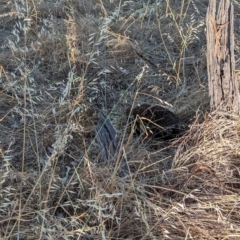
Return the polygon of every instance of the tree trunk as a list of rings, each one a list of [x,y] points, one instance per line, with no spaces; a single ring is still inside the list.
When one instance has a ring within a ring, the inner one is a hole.
[[[240,113],[240,101],[239,96],[238,83],[235,74],[234,44],[234,30],[233,19],[234,15],[233,10],[233,6],[230,0],[220,0],[218,11],[216,17],[216,0],[209,0],[209,4],[206,18],[207,36],[207,58],[208,78],[211,110],[219,109],[227,111],[233,111],[238,114]]]

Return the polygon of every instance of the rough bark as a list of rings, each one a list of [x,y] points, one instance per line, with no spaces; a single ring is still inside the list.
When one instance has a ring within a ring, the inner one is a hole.
[[[220,0],[217,15],[216,14],[216,0],[209,0],[209,4],[206,18],[207,36],[207,60],[209,89],[210,99],[210,105],[212,110],[219,109],[229,111],[233,111],[238,114],[240,113],[240,105],[238,83],[235,74],[234,44],[234,30],[233,19],[234,17],[233,6],[230,0]]]

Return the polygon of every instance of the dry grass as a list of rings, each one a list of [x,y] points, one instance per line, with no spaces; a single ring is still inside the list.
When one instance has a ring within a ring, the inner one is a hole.
[[[1,36],[0,55],[0,96],[1,102],[0,145],[1,149],[0,172],[0,239],[187,239],[240,239],[240,187],[239,182],[240,150],[240,116],[217,112],[209,114],[206,63],[205,17],[208,1],[176,1],[172,0],[158,1],[73,0],[55,1],[4,1],[0,3]],[[127,117],[124,112],[129,106],[144,102],[162,104],[171,108],[189,124],[189,131],[181,138],[173,142],[142,141],[127,131]],[[124,152],[132,175],[124,178],[116,176],[114,169],[103,163],[101,153],[96,141],[93,129],[97,122],[99,108],[108,113],[122,140]],[[235,8],[236,61],[239,66],[240,47],[240,4],[233,0]]]

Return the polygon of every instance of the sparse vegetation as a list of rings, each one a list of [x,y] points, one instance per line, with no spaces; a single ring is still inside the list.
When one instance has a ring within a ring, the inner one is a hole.
[[[206,53],[205,19],[208,1],[148,0],[129,1],[109,0],[31,0],[2,1],[0,5],[1,32],[0,37],[0,98],[1,102],[0,143],[1,150],[0,167],[0,239],[197,239],[240,239],[240,171],[240,116],[223,112],[209,112]],[[184,137],[169,141],[144,140],[133,135],[128,123],[128,118],[125,114],[127,107],[143,103],[160,104],[170,109],[190,126]],[[99,108],[108,114],[117,131],[131,175],[126,177],[117,176],[115,168],[104,163],[100,148],[97,143],[94,128],[97,124]],[[239,78],[240,41],[240,5],[238,1],[233,1],[235,9],[235,46],[236,74]]]

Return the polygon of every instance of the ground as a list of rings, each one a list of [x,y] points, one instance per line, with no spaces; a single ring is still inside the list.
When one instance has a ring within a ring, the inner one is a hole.
[[[0,4],[0,74],[0,145],[1,149],[0,168],[0,239],[211,239],[240,239],[239,193],[240,117],[233,114],[220,112],[210,112],[207,76],[205,22],[208,1],[145,0],[131,1],[104,0],[22,1],[8,1],[2,0]],[[126,109],[143,103],[159,104],[171,110],[189,126],[184,136],[168,141],[145,139],[132,134]],[[126,177],[118,177],[117,168],[104,162],[94,129],[98,122],[100,109],[108,115],[122,144],[123,155],[127,160],[131,175]],[[233,1],[235,12],[235,47],[236,75],[239,79],[240,51],[240,3]]]

